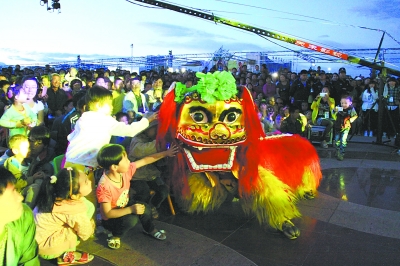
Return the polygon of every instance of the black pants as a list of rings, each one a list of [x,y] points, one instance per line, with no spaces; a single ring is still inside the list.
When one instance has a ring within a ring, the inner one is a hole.
[[[396,129],[396,133],[400,133],[399,130],[400,130],[399,119],[400,115],[399,114],[399,107],[393,110],[387,110],[384,112],[383,123],[384,132],[387,132],[387,135],[392,137],[395,136],[395,131]],[[390,122],[389,113],[391,118],[392,118],[393,124],[395,128],[394,129],[391,122]]]
[[[152,181],[136,180],[131,180],[131,190],[134,190],[131,200],[135,201],[146,202],[157,208],[159,208],[161,204],[166,198],[168,196],[169,190],[160,177],[158,177]],[[150,197],[150,190],[155,191],[155,194],[149,203]]]
[[[112,236],[121,237],[128,231],[135,226],[140,219],[143,228],[146,232],[150,232],[154,230],[155,226],[154,226],[151,213],[151,209],[148,204],[143,203],[139,203],[145,205],[145,212],[141,215],[137,215],[133,214],[127,215],[117,218],[113,218],[106,220],[102,220],[102,226],[114,235]]]
[[[378,113],[373,109],[369,109],[371,110],[363,111],[363,130],[366,131],[374,131],[377,129],[378,117]]]
[[[320,125],[320,126],[324,126],[326,127],[323,133],[322,138],[321,140],[324,141],[329,142],[330,140],[330,133],[332,129],[333,125],[333,121],[332,121],[328,119],[322,119]]]

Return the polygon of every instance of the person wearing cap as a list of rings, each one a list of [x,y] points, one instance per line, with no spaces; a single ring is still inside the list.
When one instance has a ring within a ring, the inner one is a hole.
[[[385,128],[384,130],[387,134],[388,138],[391,136],[395,136],[395,133],[400,133],[399,119],[400,115],[399,113],[400,97],[400,89],[397,81],[394,77],[390,77],[384,87],[383,96],[386,100],[388,114],[384,116],[383,124]],[[392,124],[390,120],[390,116],[392,120],[395,128],[393,128]]]
[[[359,96],[360,94],[360,97],[363,92],[365,88],[364,88],[362,84],[363,84],[363,78],[360,76],[355,77],[354,79],[356,83],[356,88],[358,92]]]
[[[300,74],[300,78],[294,81],[291,87],[289,94],[292,100],[292,104],[296,105],[300,107],[302,102],[308,102],[308,99],[311,94],[311,83],[308,79],[308,71],[306,70],[301,70]]]
[[[350,91],[350,85],[346,78],[347,78],[346,74],[346,70],[344,67],[340,67],[338,72],[339,72],[338,80],[337,80],[332,83],[333,87],[333,89],[331,92],[331,97],[332,97],[336,100],[334,101],[338,103],[341,101],[341,97],[344,95],[348,95],[348,91]]]
[[[312,94],[314,100],[322,91],[323,87],[327,87],[331,90],[332,89],[332,85],[327,79],[326,74],[324,70],[320,70],[318,77],[317,76],[318,80],[317,82],[313,84],[312,89],[313,87],[313,92]]]

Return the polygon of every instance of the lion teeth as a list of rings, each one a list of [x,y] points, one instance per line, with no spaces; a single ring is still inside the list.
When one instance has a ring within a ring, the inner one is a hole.
[[[203,170],[228,170],[232,169],[233,163],[235,156],[237,147],[233,146],[228,146],[230,147],[225,147],[230,149],[231,151],[228,161],[228,163],[222,164],[212,165],[208,165],[204,164],[198,165],[195,161],[189,149],[184,148],[184,151],[187,156],[188,159],[193,170],[198,170],[196,171]],[[201,147],[194,147],[200,150],[204,148]]]

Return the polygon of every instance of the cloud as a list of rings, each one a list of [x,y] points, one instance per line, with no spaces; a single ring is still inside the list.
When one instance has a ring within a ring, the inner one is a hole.
[[[362,16],[371,17],[381,19],[399,19],[400,17],[400,0],[374,0],[376,1],[364,2],[360,6],[352,8],[351,11]]]
[[[14,60],[22,61],[27,62],[33,62],[37,61],[35,60],[34,59],[22,56],[14,55],[16,56],[9,56],[9,59]]]
[[[230,51],[260,51],[265,50],[266,46],[271,46],[270,44],[255,35],[251,38],[259,39],[255,45],[250,41],[246,43],[240,41],[236,38],[219,34],[215,34],[189,27],[152,22],[142,23],[141,22],[140,27],[147,27],[147,31],[157,35],[157,39],[163,39],[162,47],[173,47],[173,54],[192,53],[186,51],[196,51],[196,53],[209,53],[217,50],[222,46]],[[151,38],[147,38],[144,44],[153,51],[159,51],[159,44],[153,42]]]
[[[82,60],[91,60],[108,58],[112,58],[114,57],[119,58],[122,56],[115,56],[108,54],[85,54],[65,53],[61,53],[51,52],[47,53],[41,52],[28,52],[20,51],[16,49],[4,48],[0,48],[0,54],[2,54],[1,60],[7,62],[6,64],[20,64],[24,65],[25,64],[29,64],[42,65],[48,63],[52,63],[70,61],[77,61],[77,57],[79,54]]]
[[[147,23],[141,22],[143,23],[139,23],[139,26],[144,27],[148,29],[148,33],[153,33],[157,35],[157,40],[161,37],[165,38],[179,38],[175,40],[177,41],[183,38],[204,39],[212,39],[221,38],[227,41],[230,40],[234,40],[234,38],[227,37],[217,34],[212,34],[205,31],[194,29],[194,28],[175,25],[162,23],[152,22],[145,22]]]

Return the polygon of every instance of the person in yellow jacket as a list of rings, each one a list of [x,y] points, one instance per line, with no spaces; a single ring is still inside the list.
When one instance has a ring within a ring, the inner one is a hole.
[[[311,106],[312,112],[312,124],[319,126],[324,126],[326,127],[323,133],[321,141],[321,146],[324,148],[328,148],[327,140],[329,142],[329,135],[331,130],[333,126],[333,121],[336,120],[336,114],[334,110],[335,106],[335,99],[330,97],[330,92],[328,87],[323,87],[322,91],[313,101]]]

